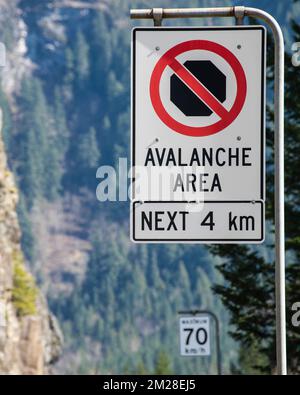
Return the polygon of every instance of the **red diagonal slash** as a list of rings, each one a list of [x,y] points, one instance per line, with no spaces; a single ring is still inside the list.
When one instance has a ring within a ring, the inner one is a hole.
[[[188,87],[190,89],[213,111],[221,118],[224,118],[228,116],[228,111],[202,83],[191,73],[178,61],[175,59],[173,59],[169,66],[177,75]]]

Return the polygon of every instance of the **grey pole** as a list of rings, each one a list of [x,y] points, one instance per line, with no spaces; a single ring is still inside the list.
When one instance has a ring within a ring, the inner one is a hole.
[[[215,321],[216,335],[216,343],[217,363],[217,369],[218,375],[222,375],[222,358],[220,342],[220,329],[219,320],[217,316],[212,312],[208,310],[194,310],[190,311],[179,311],[178,314],[183,315],[189,315],[187,314],[194,315],[208,315]]]
[[[280,27],[276,20],[270,15],[263,11],[253,8],[246,8],[245,13],[247,15],[262,19],[271,27],[273,33],[275,46],[275,76],[274,99],[275,143],[275,243],[276,255],[275,270],[276,292],[276,342],[277,346],[276,350],[277,358],[277,374],[287,375],[286,346],[286,313],[285,290],[285,225],[284,202],[284,41],[282,32]]]
[[[275,148],[275,250],[276,256],[275,262],[276,304],[276,345],[277,367],[277,374],[283,375],[287,375],[286,348],[286,313],[285,290],[285,232],[284,203],[284,41],[282,32],[278,23],[271,15],[260,9],[240,6],[236,7],[204,8],[161,9],[162,19],[173,18],[190,18],[213,17],[235,17],[238,23],[242,22],[244,16],[252,17],[263,20],[271,29],[274,37],[275,65],[274,83],[275,81],[274,96]],[[147,9],[145,10],[131,10],[130,14],[132,19],[153,19],[153,9]]]

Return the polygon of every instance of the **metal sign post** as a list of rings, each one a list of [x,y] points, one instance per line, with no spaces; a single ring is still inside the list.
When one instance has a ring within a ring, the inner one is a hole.
[[[277,374],[283,375],[287,375],[286,350],[286,319],[285,296],[285,233],[284,226],[285,222],[284,215],[284,41],[281,29],[277,21],[269,14],[262,10],[248,7],[240,6],[236,7],[205,8],[175,9],[164,9],[160,8],[135,10],[131,10],[131,19],[153,19],[155,26],[160,26],[163,19],[176,18],[230,17],[236,18],[237,24],[242,24],[244,16],[253,17],[264,21],[272,30],[274,39],[275,59],[275,68],[274,109],[275,131],[275,229],[276,251],[275,273],[276,289],[276,329],[277,361]]]
[[[216,343],[217,363],[217,369],[218,375],[222,375],[222,361],[221,357],[220,336],[220,329],[219,320],[217,316],[212,312],[208,310],[192,310],[190,311],[179,311],[178,314],[187,316],[189,315],[194,316],[198,315],[203,316],[207,315],[211,317],[215,322],[216,338]]]

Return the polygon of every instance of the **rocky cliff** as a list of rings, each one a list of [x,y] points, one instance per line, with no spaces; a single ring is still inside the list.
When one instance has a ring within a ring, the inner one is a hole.
[[[0,137],[0,374],[48,374],[50,365],[59,357],[62,341],[62,337],[55,318],[49,311],[45,300],[37,288],[33,278],[26,268],[20,245],[20,230],[16,210],[18,194],[12,173],[8,170],[5,152],[1,136]],[[0,127],[2,123],[0,115]]]

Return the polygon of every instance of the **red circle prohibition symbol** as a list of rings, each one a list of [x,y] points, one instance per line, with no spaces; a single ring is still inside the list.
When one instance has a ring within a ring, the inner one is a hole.
[[[155,111],[163,123],[176,132],[185,135],[197,137],[204,136],[208,136],[222,131],[234,121],[242,110],[246,98],[247,86],[245,73],[239,61],[233,53],[223,46],[214,42],[206,40],[191,40],[179,44],[173,47],[162,56],[157,63],[153,71],[150,82],[150,95],[152,104]],[[237,87],[237,91],[235,100],[230,110],[227,110],[203,84],[175,58],[179,55],[190,50],[203,50],[215,53],[224,59],[231,67],[235,76]],[[170,67],[185,84],[215,113],[217,114],[220,119],[211,125],[198,127],[189,126],[179,122],[169,115],[164,106],[161,99],[159,90],[161,78],[163,73],[167,67]]]

